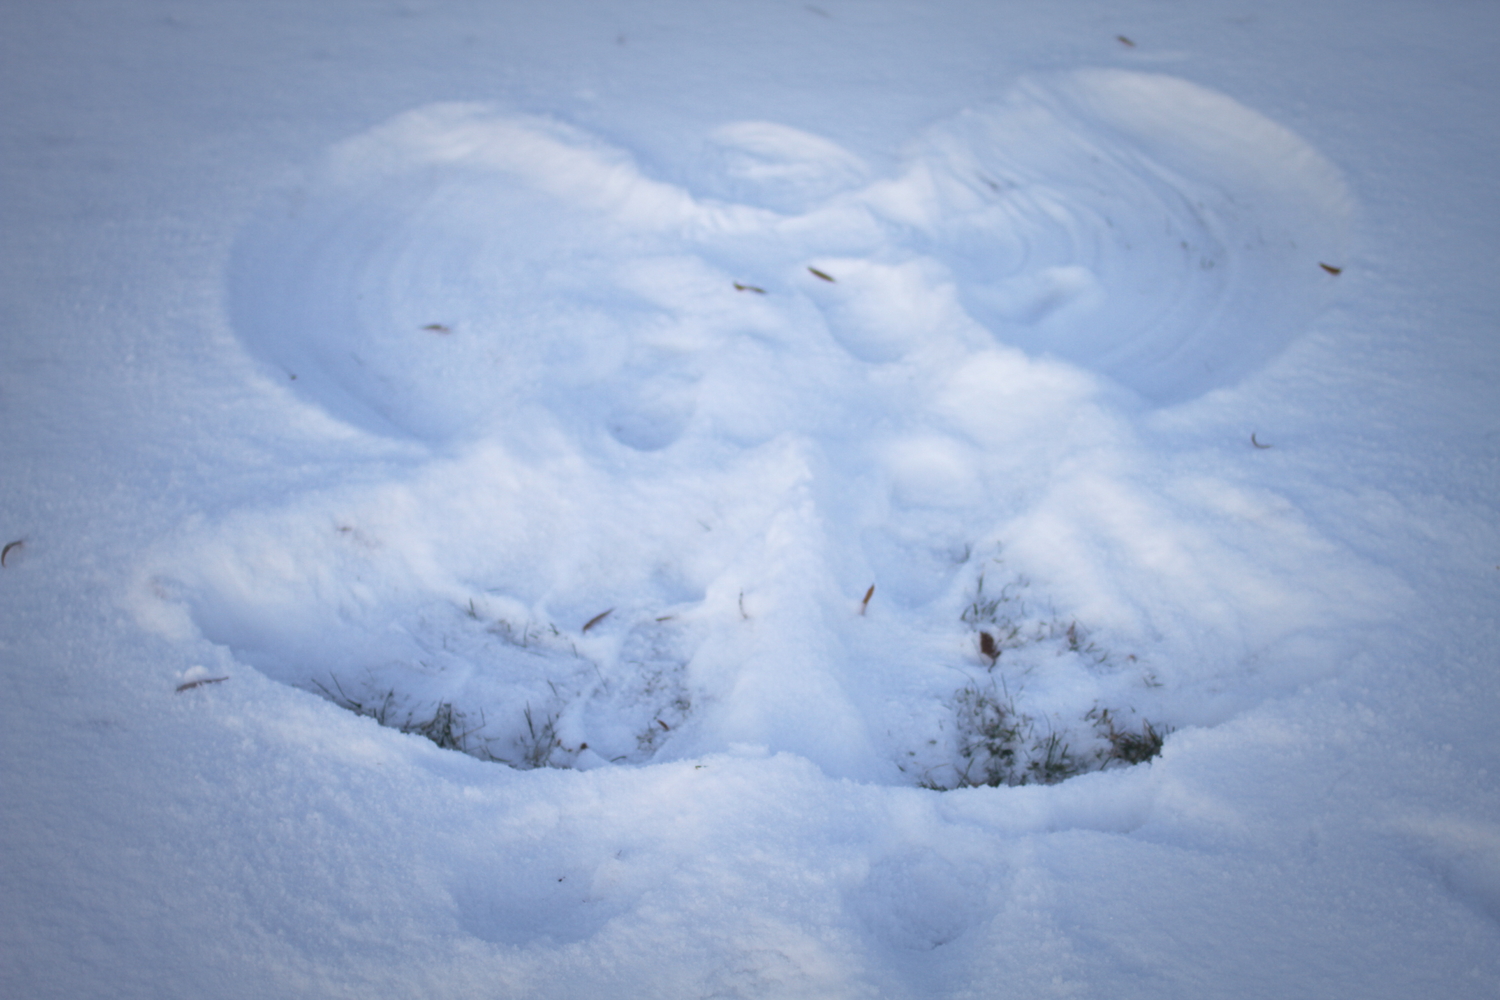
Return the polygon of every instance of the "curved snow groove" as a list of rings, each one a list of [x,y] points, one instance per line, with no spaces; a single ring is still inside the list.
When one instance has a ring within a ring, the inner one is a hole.
[[[916,158],[931,170],[940,207],[918,222],[932,241],[930,252],[952,266],[966,308],[1001,340],[1034,352],[1050,353],[1115,378],[1155,402],[1174,403],[1237,380],[1271,359],[1316,315],[1330,282],[1316,263],[1343,254],[1352,204],[1335,169],[1293,134],[1232,100],[1178,79],[1114,71],[1092,71],[1022,86],[1000,107],[961,115],[927,135]]]
[[[870,182],[860,161],[825,140],[772,124],[744,123],[715,132],[695,174],[705,191],[744,202],[712,201],[642,175],[625,154],[553,121],[494,115],[478,105],[444,105],[415,111],[342,146],[287,215],[263,220],[241,241],[230,284],[235,326],[254,351],[297,379],[298,387],[347,420],[436,440],[482,436],[529,403],[576,412],[582,390],[599,404],[594,416],[642,449],[662,448],[685,431],[703,375],[728,356],[747,325],[800,334],[826,328],[857,360],[884,364],[934,340],[934,321],[975,320],[1001,342],[1101,371],[1158,403],[1187,399],[1253,372],[1312,319],[1330,282],[1317,262],[1342,257],[1350,204],[1335,170],[1293,135],[1228,98],[1170,77],[1095,70],[1022,85],[1000,106],[962,113],[919,139],[901,176]],[[734,281],[775,291],[750,314],[720,293]],[[800,281],[819,260],[840,280],[822,289]]]
[[[251,514],[156,570],[155,589],[179,589],[201,631],[274,676],[440,742],[523,766],[639,761],[750,744],[801,753],[834,774],[939,785],[1053,779],[1087,753],[1103,764],[1140,757],[1145,722],[1203,722],[1161,687],[1195,683],[1191,668],[1148,664],[1143,641],[1205,635],[1201,669],[1217,686],[1226,667],[1327,613],[1366,601],[1349,573],[1289,583],[1279,568],[1323,544],[1274,502],[1213,483],[1143,487],[1128,472],[1133,441],[1105,377],[1158,404],[1185,400],[1254,372],[1313,318],[1331,280],[1316,264],[1341,257],[1350,205],[1335,171],[1295,136],[1227,98],[1169,77],[1092,70],[1022,84],[1000,105],[962,113],[918,138],[897,175],[883,179],[832,142],[775,124],[742,122],[714,132],[678,187],[643,175],[626,154],[559,123],[456,104],[419,109],[338,147],[308,186],[246,231],[231,266],[230,301],[236,330],[301,395],[357,426],[437,445],[449,458],[383,490],[307,498],[282,511]],[[1065,578],[1118,633],[1110,642],[1026,587],[1021,568]],[[1252,512],[1254,545],[1193,530],[1191,505]]]

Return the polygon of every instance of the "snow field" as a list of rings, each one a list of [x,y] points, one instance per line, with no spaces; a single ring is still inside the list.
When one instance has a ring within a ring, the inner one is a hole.
[[[1202,997],[1491,997],[1500,978],[1493,781],[1497,572],[1494,246],[1493,14],[1482,5],[1280,4],[786,2],[470,4],[463,0],[296,4],[107,2],[14,6],[0,39],[0,422],[0,545],[23,538],[1,566],[0,994],[33,997]],[[1099,764],[1110,720],[1173,727],[1157,757],[1046,786],[922,788],[1028,775],[1051,735]]]

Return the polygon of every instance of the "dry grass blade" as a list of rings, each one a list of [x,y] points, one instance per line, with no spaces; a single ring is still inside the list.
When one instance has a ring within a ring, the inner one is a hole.
[[[613,612],[614,608],[610,608],[598,614],[592,618],[582,626],[581,633],[586,633],[595,626],[604,620]]]
[[[227,676],[222,677],[210,678],[205,678],[183,683],[177,686],[175,690],[178,693],[212,684],[220,683],[229,680]]]

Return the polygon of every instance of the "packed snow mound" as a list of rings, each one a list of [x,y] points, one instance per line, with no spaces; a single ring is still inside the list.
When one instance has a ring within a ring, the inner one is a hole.
[[[405,439],[429,457],[383,484],[352,486],[192,527],[149,564],[140,595],[144,616],[165,627],[198,630],[270,675],[437,742],[518,766],[597,766],[683,758],[745,746],[800,754],[833,775],[936,787],[1043,782],[1149,757],[1167,726],[1211,722],[1338,659],[1321,637],[1376,614],[1393,588],[1322,538],[1281,498],[1203,475],[1146,468],[1134,428],[1143,400],[1184,400],[1259,367],[1314,317],[1331,277],[1318,262],[1340,257],[1350,209],[1336,172],[1290,133],[1228,99],[1171,77],[1087,71],[1023,84],[1001,105],[966,112],[919,137],[896,176],[883,178],[828,140],[772,123],[735,123],[715,131],[688,170],[694,190],[646,177],[627,153],[559,122],[452,103],[416,110],[337,147],[316,176],[246,232],[231,268],[235,328],[295,394],[360,428]]]

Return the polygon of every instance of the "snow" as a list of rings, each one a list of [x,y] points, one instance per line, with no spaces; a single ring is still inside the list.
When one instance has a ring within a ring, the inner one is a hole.
[[[0,525],[4,676],[3,923],[6,995],[655,997],[1494,996],[1500,975],[1500,799],[1494,793],[1500,450],[1494,261],[1494,13],[1483,5],[1066,3],[334,3],[13,5],[3,37]],[[1159,756],[1121,758],[1122,738],[1165,733]]]

